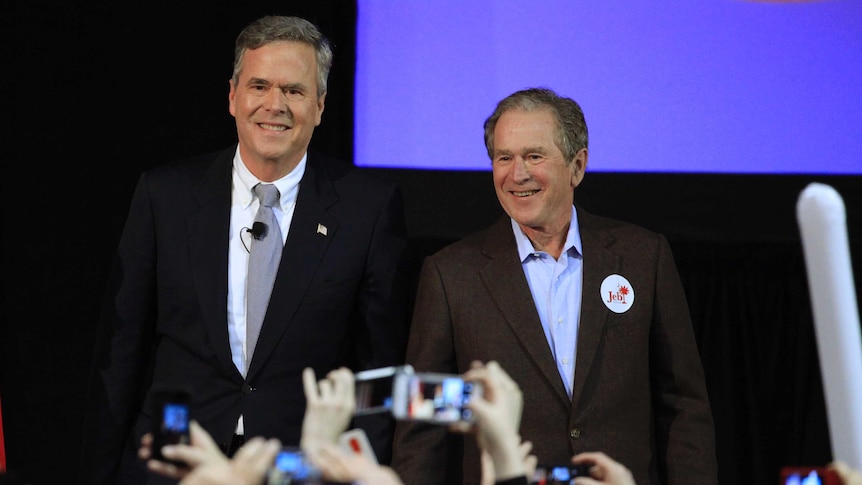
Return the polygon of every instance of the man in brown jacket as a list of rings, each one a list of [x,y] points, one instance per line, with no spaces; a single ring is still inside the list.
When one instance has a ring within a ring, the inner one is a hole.
[[[493,225],[426,258],[421,273],[406,360],[419,372],[464,373],[473,361],[498,361],[523,390],[522,438],[531,442],[540,465],[568,464],[573,454],[585,451],[603,451],[629,468],[638,484],[709,485],[717,483],[713,420],[686,299],[667,239],[642,227],[590,214],[573,204],[574,190],[583,179],[587,163],[588,136],[584,116],[577,103],[546,89],[527,89],[504,99],[485,123],[485,142],[491,159],[496,194],[506,214]],[[450,435],[445,427],[401,421],[396,428],[393,467],[408,484],[478,483],[480,458],[473,438]]]

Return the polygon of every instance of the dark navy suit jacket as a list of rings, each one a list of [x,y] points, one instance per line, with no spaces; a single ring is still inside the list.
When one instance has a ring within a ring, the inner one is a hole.
[[[298,444],[305,405],[301,376],[304,367],[313,367],[319,379],[339,365],[358,370],[402,363],[407,329],[405,306],[407,297],[399,266],[407,239],[401,194],[398,187],[369,176],[359,169],[310,151],[265,321],[246,379],[232,363],[227,327],[228,249],[234,146],[218,153],[151,169],[140,177],[122,235],[107,292],[95,355],[81,475],[84,483],[136,483],[149,479],[134,454],[141,435],[153,428],[154,390],[184,387],[192,394],[192,414],[223,448],[230,443],[238,417],[243,414],[245,436],[278,437],[285,445]],[[384,427],[368,430],[379,452],[389,445]]]

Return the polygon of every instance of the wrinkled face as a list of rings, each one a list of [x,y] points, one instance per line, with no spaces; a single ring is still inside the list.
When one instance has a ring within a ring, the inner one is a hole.
[[[321,123],[325,95],[317,98],[317,62],[313,46],[302,42],[278,41],[244,52],[241,70],[236,84],[231,80],[229,96],[229,112],[235,117],[241,156],[248,165],[269,162],[283,163],[291,168],[297,164],[307,149],[315,127]]]
[[[587,158],[587,149],[580,150],[573,161],[567,164],[562,152],[554,140],[557,127],[555,117],[549,110],[540,109],[531,111],[513,110],[505,112],[499,119],[495,128],[492,165],[495,190],[499,201],[506,213],[511,217],[528,233],[527,228],[548,233],[565,230],[571,217],[574,189],[582,180]]]

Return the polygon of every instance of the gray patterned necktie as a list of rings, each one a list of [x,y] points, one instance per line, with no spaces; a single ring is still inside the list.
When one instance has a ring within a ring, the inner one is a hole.
[[[280,228],[272,207],[279,203],[280,194],[275,185],[259,183],[253,189],[260,201],[260,206],[255,217],[254,222],[257,226],[251,243],[247,281],[246,335],[247,352],[244,364],[244,375],[248,371],[269,302],[273,284],[280,261],[283,247]]]

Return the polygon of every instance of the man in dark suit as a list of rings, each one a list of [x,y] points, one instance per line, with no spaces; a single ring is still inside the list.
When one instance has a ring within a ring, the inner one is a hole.
[[[524,402],[520,431],[541,465],[565,465],[579,452],[602,451],[631,470],[638,484],[709,485],[717,482],[713,423],[702,369],[685,296],[666,238],[628,223],[592,215],[573,204],[574,191],[583,178],[587,163],[588,130],[579,104],[546,89],[527,89],[503,99],[485,124],[485,142],[491,159],[495,192],[506,214],[490,227],[427,257],[422,268],[407,350],[407,361],[419,372],[465,373],[473,361],[497,361],[522,389]],[[402,422],[396,425],[393,466],[408,484],[479,483],[480,455],[473,439],[456,437],[440,426]]]
[[[328,42],[312,23],[293,17],[264,17],[247,26],[237,38],[233,73],[229,93],[229,110],[236,120],[238,144],[220,152],[149,170],[141,176],[133,197],[107,293],[96,350],[82,476],[84,484],[157,482],[134,456],[142,435],[151,431],[157,418],[156,395],[160,390],[184,390],[190,394],[192,415],[229,454],[251,436],[275,437],[287,445],[298,445],[305,404],[301,375],[306,366],[321,376],[342,365],[356,370],[402,363],[406,336],[404,284],[399,279],[399,263],[407,239],[400,190],[307,148],[322,118],[332,52]],[[281,257],[258,338],[247,336],[247,275],[249,255],[259,237],[280,237]],[[271,224],[263,234],[254,221],[260,202],[255,187],[270,184],[277,189]],[[387,451],[387,423],[365,423],[379,453]]]

